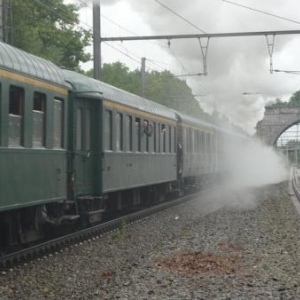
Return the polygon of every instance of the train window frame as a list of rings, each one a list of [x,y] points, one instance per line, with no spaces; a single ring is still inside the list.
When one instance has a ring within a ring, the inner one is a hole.
[[[127,140],[126,147],[126,151],[131,152],[133,151],[133,136],[132,119],[133,119],[131,115],[126,115],[126,142]]]
[[[161,133],[162,147],[162,153],[166,153],[166,152],[167,148],[166,150],[167,145],[166,140],[166,134],[167,126],[165,124],[161,124],[161,130],[160,135]]]
[[[156,153],[157,151],[157,128],[156,124],[157,124],[156,122],[152,122],[153,130],[153,153]]]
[[[184,151],[186,153],[188,153],[188,149],[187,136],[187,128],[183,128],[183,137]]]
[[[174,153],[177,153],[177,129],[174,125],[173,127],[173,139]]]
[[[43,148],[45,147],[46,139],[46,107],[47,95],[44,93],[36,91],[34,91],[33,96],[32,123],[33,121],[32,132],[32,147],[35,148]]]
[[[161,123],[157,123],[157,152],[160,153],[161,153],[161,133],[160,135],[161,129]]]
[[[149,152],[150,150],[150,138],[152,134],[150,132],[150,136],[148,133],[147,135],[147,131],[151,123],[150,122],[148,119],[144,119],[143,124],[143,136],[145,136],[145,152]]]
[[[85,150],[90,151],[92,148],[92,123],[91,125],[92,119],[92,111],[90,108],[86,108],[85,111],[85,116],[84,114],[85,120],[85,140]]]
[[[53,99],[53,149],[63,149],[64,147],[64,130],[65,132],[64,123],[65,103],[63,99],[55,97]],[[61,112],[57,114],[56,115],[56,111]]]
[[[198,149],[198,129],[195,129],[194,132],[194,153],[198,153],[199,152]]]
[[[9,88],[8,119],[9,117],[8,128],[8,147],[20,147],[24,146],[24,110],[25,90],[23,87],[15,85],[10,85]]]
[[[83,140],[82,142],[83,123],[83,109],[80,107],[79,106],[76,110],[76,136],[75,147],[76,151],[80,151],[83,150],[82,144]]]
[[[135,123],[136,137],[136,141],[135,146],[136,152],[141,152],[141,118],[139,117],[135,117]]]
[[[172,134],[171,125],[168,125],[168,129],[169,133],[168,131],[169,141],[169,153],[172,153]]]
[[[113,115],[112,110],[106,109],[105,108],[105,112],[104,123],[105,121],[104,128],[104,136],[105,134],[104,143],[104,149],[108,151],[112,151],[113,149],[113,127],[113,123],[112,125],[113,119]]]
[[[123,150],[123,114],[119,112],[116,112],[115,117],[115,128],[116,132],[115,133],[115,148],[117,152],[122,152]]]

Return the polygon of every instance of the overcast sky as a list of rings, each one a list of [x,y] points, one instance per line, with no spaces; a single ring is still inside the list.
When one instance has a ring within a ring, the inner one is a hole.
[[[219,0],[101,0],[101,33],[103,37],[138,35],[189,34],[204,32],[209,33],[288,30],[300,30],[300,2],[296,0],[283,1],[279,0],[232,0],[232,2],[277,16],[272,16]],[[222,114],[226,115],[232,122],[252,133],[258,120],[262,119],[265,103],[276,99],[287,100],[295,91],[300,90],[300,76],[283,73],[276,73],[270,74],[270,59],[266,39],[263,35],[258,37],[248,37],[211,39],[208,46],[207,67],[208,75],[199,77],[186,77],[187,82],[195,95],[202,95],[199,99],[203,108],[209,112],[215,108]],[[108,62],[121,61],[133,69],[140,68],[141,57],[146,57],[146,63],[149,70],[160,70],[167,69],[177,75],[203,72],[202,55],[198,40],[172,40],[169,48],[166,41],[112,42],[102,45],[102,63]],[[283,70],[300,70],[300,35],[290,35],[288,36],[276,36],[273,54],[273,68]],[[80,0],[89,6],[81,11],[81,26],[92,26],[92,0]],[[169,8],[193,24],[193,26],[172,13]],[[242,95],[246,92],[253,95]],[[92,68],[90,63],[86,68]],[[268,41],[273,41],[271,36]]]

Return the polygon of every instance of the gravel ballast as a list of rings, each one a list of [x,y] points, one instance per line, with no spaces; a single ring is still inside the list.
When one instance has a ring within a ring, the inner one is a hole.
[[[145,220],[129,225],[124,224],[122,229],[68,248],[41,259],[4,272],[0,276],[0,299],[151,299],[300,299],[300,221],[299,216],[288,190],[287,182],[276,185],[240,191],[226,189],[209,194],[205,193],[197,199],[149,217]]]

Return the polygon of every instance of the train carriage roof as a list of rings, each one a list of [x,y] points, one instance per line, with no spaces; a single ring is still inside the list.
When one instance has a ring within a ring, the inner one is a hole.
[[[230,129],[226,129],[215,124],[206,122],[201,120],[181,113],[177,113],[179,120],[180,123],[194,127],[200,128],[208,130],[214,130],[214,132],[221,134],[225,136],[230,136],[235,137],[239,139],[245,139],[246,141],[250,137],[245,134],[240,133]]]
[[[17,73],[36,78],[47,81],[54,84],[69,87],[66,83],[61,69],[57,66],[49,61],[39,57],[35,56],[24,51],[7,44],[0,42],[0,68],[16,72]]]
[[[67,70],[63,70],[64,74],[65,72],[66,80],[73,86],[74,92],[79,92],[82,96],[85,95],[89,97],[100,98],[111,101],[131,107],[146,112],[164,117],[173,120],[177,120],[176,114],[173,110],[162,105],[133,94],[110,85],[100,81],[72,71]]]
[[[197,127],[205,129],[212,129],[216,126],[212,124],[197,118],[193,117],[190,116],[182,113],[178,113],[177,111],[177,113],[180,123],[188,125],[195,127]]]

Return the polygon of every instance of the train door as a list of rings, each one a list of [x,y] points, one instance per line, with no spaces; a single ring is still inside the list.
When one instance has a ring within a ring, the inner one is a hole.
[[[77,98],[75,104],[75,153],[74,157],[75,179],[75,183],[76,187],[75,191],[77,196],[84,195],[95,195],[100,193],[101,186],[101,182],[99,178],[99,152],[100,146],[99,144],[100,134],[95,134],[102,131],[97,127],[96,118],[97,112],[99,112],[100,101],[93,99],[87,99]],[[100,119],[98,124],[101,124]]]

